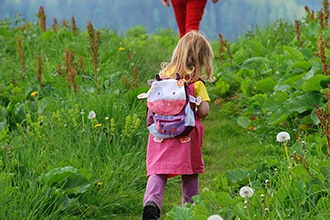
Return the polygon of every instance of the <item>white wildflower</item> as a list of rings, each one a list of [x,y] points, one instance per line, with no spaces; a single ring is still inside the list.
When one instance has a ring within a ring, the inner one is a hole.
[[[94,111],[90,111],[88,115],[88,118],[91,119],[95,119],[96,117],[96,113]]]
[[[242,188],[241,186],[240,193],[239,191],[240,196],[244,198],[248,198],[252,197],[254,193],[253,189],[247,186],[243,186]]]
[[[220,216],[218,215],[212,215],[210,216],[209,216],[207,220],[222,220],[224,219]]]
[[[276,141],[281,142],[285,142],[290,140],[290,136],[288,132],[279,132],[276,137]]]

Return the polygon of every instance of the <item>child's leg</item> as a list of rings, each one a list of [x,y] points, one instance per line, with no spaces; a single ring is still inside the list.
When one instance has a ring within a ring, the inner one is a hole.
[[[144,196],[143,204],[144,204],[145,206],[146,202],[151,201],[155,202],[159,209],[161,210],[162,208],[162,204],[165,190],[167,179],[167,175],[150,175],[148,179],[146,189]]]
[[[179,28],[180,38],[186,33],[186,0],[172,0],[172,3],[175,16],[178,27]]]
[[[193,174],[191,175],[182,175],[182,202],[183,204],[187,202],[192,203],[193,203],[192,197],[199,194],[199,189],[198,174]]]
[[[186,33],[187,33],[192,30],[200,31],[199,30],[200,23],[201,21],[203,16],[205,5],[206,7],[207,0],[187,0],[186,7],[186,12],[185,19],[186,17],[185,26],[186,24],[185,29]]]

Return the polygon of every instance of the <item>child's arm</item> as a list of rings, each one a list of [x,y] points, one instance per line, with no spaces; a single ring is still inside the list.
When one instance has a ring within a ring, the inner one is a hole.
[[[197,112],[197,116],[200,118],[205,118],[209,113],[210,108],[209,107],[209,102],[205,101],[203,101],[203,103],[202,101],[198,107]]]

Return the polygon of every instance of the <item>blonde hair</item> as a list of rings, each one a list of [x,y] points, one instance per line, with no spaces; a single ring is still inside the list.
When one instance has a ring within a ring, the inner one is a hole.
[[[189,82],[194,82],[200,79],[204,80],[208,80],[212,81],[212,77],[213,69],[212,65],[213,57],[213,52],[211,47],[209,43],[205,37],[200,33],[196,31],[190,31],[181,38],[173,52],[171,61],[167,63],[161,63],[162,70],[160,72],[160,76],[165,76],[171,78],[175,78],[177,72],[178,74]],[[205,68],[205,75],[202,74]]]

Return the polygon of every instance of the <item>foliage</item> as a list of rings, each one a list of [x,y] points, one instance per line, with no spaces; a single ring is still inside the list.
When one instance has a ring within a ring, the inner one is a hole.
[[[320,122],[315,114],[315,109],[313,105],[324,107],[324,98],[323,94],[327,89],[327,85],[330,81],[329,72],[326,65],[329,61],[328,45],[323,43],[329,39],[328,26],[322,23],[324,19],[316,19],[313,14],[307,14],[303,22],[297,21],[295,26],[280,20],[276,23],[263,30],[258,30],[254,33],[243,36],[240,40],[232,44],[229,56],[221,56],[222,60],[218,69],[218,79],[212,91],[216,94],[215,98],[230,96],[237,99],[241,112],[238,122],[242,127],[264,132],[265,126],[269,126],[270,130],[274,126],[281,126],[284,130],[293,125],[290,129],[312,129]],[[323,16],[322,11],[317,16]]]

